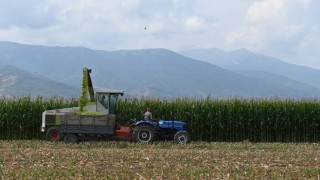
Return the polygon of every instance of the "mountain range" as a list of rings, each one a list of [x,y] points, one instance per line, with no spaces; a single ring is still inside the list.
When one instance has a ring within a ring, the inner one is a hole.
[[[78,97],[80,93],[78,88],[61,83],[59,83],[39,75],[30,73],[21,69],[8,65],[0,66],[0,97],[10,97],[15,96],[13,97],[29,96],[36,97],[34,96],[53,97],[53,96],[60,97]]]
[[[188,57],[210,63],[211,64],[216,65],[222,68],[237,71],[252,71],[265,72],[277,75],[284,76],[293,80],[300,81],[318,88],[320,88],[320,70],[315,69],[308,67],[293,64],[289,64],[278,59],[273,57],[260,54],[252,52],[246,49],[241,49],[233,51],[227,52],[214,48],[209,49],[196,49],[185,51],[179,51],[179,53]]]
[[[317,98],[320,94],[320,86],[316,77],[320,77],[320,71],[315,69],[286,63],[278,59],[244,50],[226,52],[216,49],[208,49],[197,55],[198,50],[175,52],[165,49],[151,49],[110,51],[94,50],[82,47],[55,47],[21,44],[9,42],[0,42],[0,96],[20,96],[26,94],[46,96],[58,95],[65,97],[77,96],[80,92],[83,67],[92,68],[92,77],[94,88],[115,89],[123,89],[127,95],[137,97],[164,97],[168,98],[183,97],[193,97],[197,98],[206,97],[268,97],[293,98]]]

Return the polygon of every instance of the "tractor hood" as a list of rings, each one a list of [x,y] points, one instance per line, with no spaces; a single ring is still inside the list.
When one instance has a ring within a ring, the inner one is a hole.
[[[187,130],[186,123],[181,121],[177,121],[163,120],[159,120],[158,125],[159,123],[159,127],[164,128],[173,128],[179,131],[183,130]]]

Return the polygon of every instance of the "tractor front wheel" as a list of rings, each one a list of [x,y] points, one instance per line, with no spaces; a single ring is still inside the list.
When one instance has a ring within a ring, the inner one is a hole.
[[[60,130],[59,127],[55,126],[51,127],[47,130],[46,135],[47,140],[51,141],[52,142],[57,142],[62,141],[63,137],[63,135]]]
[[[77,135],[73,134],[67,134],[64,138],[64,142],[67,144],[74,144],[78,143],[78,139]]]
[[[174,138],[175,143],[180,144],[186,144],[190,142],[191,140],[189,133],[186,131],[177,131],[179,132],[175,133]]]
[[[155,139],[155,132],[154,127],[153,127],[146,125],[141,125],[136,127],[135,127],[133,131],[133,136],[135,140],[136,141],[142,143],[152,143]]]

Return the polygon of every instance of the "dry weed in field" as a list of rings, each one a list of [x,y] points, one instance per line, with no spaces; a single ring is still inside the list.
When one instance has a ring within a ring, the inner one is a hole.
[[[61,143],[52,143],[44,141],[0,141],[0,178],[5,179],[109,179],[318,179],[320,172],[320,144],[291,144],[269,143],[268,144],[247,142],[243,143],[217,143],[195,142],[185,145],[177,145],[170,142],[161,142],[149,145],[125,142],[86,142],[74,145],[68,145]]]

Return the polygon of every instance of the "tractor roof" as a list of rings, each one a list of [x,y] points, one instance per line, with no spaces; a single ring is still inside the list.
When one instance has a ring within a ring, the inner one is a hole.
[[[108,89],[99,89],[95,91],[98,93],[113,93],[124,94],[124,90],[120,90]]]

